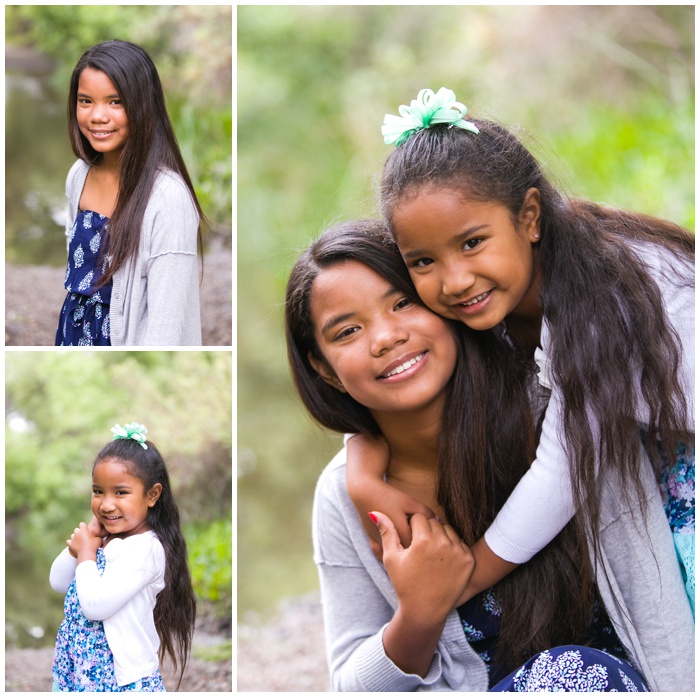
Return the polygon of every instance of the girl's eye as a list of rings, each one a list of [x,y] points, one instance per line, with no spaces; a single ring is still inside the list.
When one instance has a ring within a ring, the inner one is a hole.
[[[472,238],[465,241],[462,247],[463,251],[472,250],[476,248],[483,240],[483,238]]]
[[[423,268],[428,266],[433,263],[434,263],[432,259],[425,257],[427,258],[422,258],[415,261],[413,265],[415,267],[419,268]]]
[[[121,105],[121,100],[119,99],[115,99],[110,102],[110,104],[117,105]]]
[[[335,336],[334,341],[338,341],[348,337],[355,333],[355,332],[359,330],[359,327],[348,327]]]
[[[413,303],[411,300],[407,298],[401,298],[397,303],[395,307],[396,310],[399,310],[409,306]]]

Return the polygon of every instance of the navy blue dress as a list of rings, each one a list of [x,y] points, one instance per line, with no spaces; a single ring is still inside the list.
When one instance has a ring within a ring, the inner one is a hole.
[[[625,653],[601,603],[596,601],[594,619],[590,627],[590,646],[560,646],[536,654],[517,670],[510,673],[495,663],[501,611],[491,589],[476,596],[457,609],[469,644],[485,663],[489,676],[489,691],[521,692],[554,691],[586,692],[591,691],[649,691],[644,680],[627,661]]]
[[[112,286],[111,282],[98,289],[96,286],[103,272],[106,261],[106,252],[101,269],[98,264],[105,239],[109,218],[90,210],[83,210],[78,213],[69,238],[68,260],[64,285],[68,292],[61,310],[55,342],[55,346],[111,346],[109,316]]]

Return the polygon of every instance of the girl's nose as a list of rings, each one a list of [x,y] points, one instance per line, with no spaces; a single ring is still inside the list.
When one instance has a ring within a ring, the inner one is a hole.
[[[459,297],[471,289],[474,285],[476,278],[475,274],[463,263],[459,264],[454,264],[444,270],[441,281],[442,287],[442,293],[447,296]]]
[[[399,321],[384,321],[380,326],[376,327],[372,335],[372,339],[370,349],[373,356],[378,357],[382,355],[396,346],[405,342],[408,338],[408,333]]]
[[[96,122],[102,123],[108,121],[107,113],[105,107],[98,105],[94,105],[91,111],[90,115],[91,121]]]

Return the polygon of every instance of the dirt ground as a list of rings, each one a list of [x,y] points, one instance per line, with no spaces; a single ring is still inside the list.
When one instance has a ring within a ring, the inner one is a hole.
[[[53,346],[59,313],[65,296],[63,285],[65,269],[45,266],[20,266],[5,264],[5,346]],[[204,275],[200,289],[200,297],[203,346],[232,346],[232,263],[231,248],[216,240],[204,258]],[[31,302],[31,298],[40,298],[41,302]]]
[[[53,648],[41,648],[39,649],[8,649],[5,653],[5,692],[52,692],[52,674]],[[232,660],[206,661],[193,658],[189,661],[179,692],[232,692]],[[161,670],[167,692],[174,692],[178,682],[171,668],[166,666]],[[195,644],[210,646],[223,637],[195,633]]]
[[[321,601],[318,592],[305,596],[286,600],[281,603],[272,617],[262,621],[254,616],[239,618],[237,636],[237,660],[236,667],[238,692],[330,692],[329,672],[327,663]]]

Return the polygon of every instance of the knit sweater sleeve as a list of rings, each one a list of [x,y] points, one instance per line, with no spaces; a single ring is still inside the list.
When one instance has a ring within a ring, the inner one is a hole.
[[[327,649],[333,691],[411,691],[431,688],[442,676],[442,660],[437,650],[426,678],[404,673],[388,658],[384,650],[382,636],[395,611],[395,605],[388,599],[394,594],[389,580],[380,563],[374,558],[356,512],[344,488],[344,456],[341,461],[336,458],[319,480],[314,503],[313,526],[314,558],[319,572]]]
[[[145,269],[147,284],[146,289],[147,325],[140,344],[153,346],[180,345],[201,345],[201,329],[199,299],[199,268],[197,254],[197,240],[199,216],[189,191],[182,180],[172,172],[164,172],[159,175],[144,217],[144,224],[149,230],[149,246]]]
[[[117,554],[108,554],[108,562],[102,575],[100,575],[95,561],[84,561],[77,566],[75,573],[77,593],[83,613],[89,620],[104,620],[112,616],[147,585],[158,581],[163,576],[165,568],[165,558],[162,546],[156,537],[140,535],[124,540],[113,540],[110,545],[118,545]],[[104,553],[109,549],[109,544]]]

